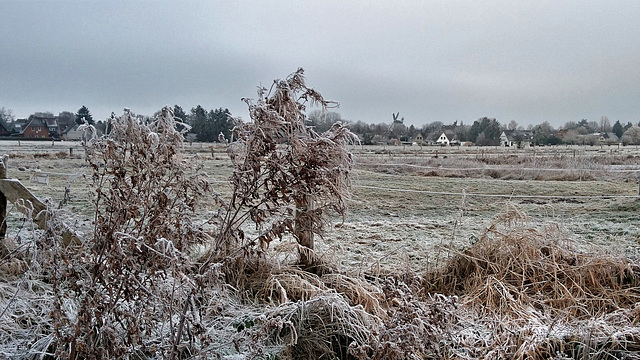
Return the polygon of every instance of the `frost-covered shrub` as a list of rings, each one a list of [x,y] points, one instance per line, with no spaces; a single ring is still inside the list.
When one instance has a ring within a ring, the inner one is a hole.
[[[209,191],[209,183],[178,152],[184,137],[176,128],[172,110],[166,106],[151,124],[140,123],[126,110],[124,115],[112,119],[112,130],[108,136],[89,141],[86,145],[87,160],[93,172],[95,217],[93,234],[80,244],[67,247],[55,246],[49,267],[53,277],[57,298],[53,315],[55,333],[58,344],[58,356],[74,358],[118,358],[135,354],[157,354],[162,356],[176,352],[188,332],[192,340],[202,328],[199,322],[199,310],[194,302],[193,295],[197,286],[195,278],[189,275],[192,265],[188,254],[191,247],[205,238],[192,222],[198,196]]]
[[[336,123],[327,131],[319,134],[306,124],[306,104],[318,104],[324,108],[331,104],[312,88],[307,87],[304,81],[303,70],[299,69],[285,80],[276,80],[270,90],[259,88],[257,103],[245,99],[249,107],[251,122],[237,124],[234,130],[235,141],[229,144],[228,150],[235,169],[232,178],[233,194],[226,213],[220,224],[216,252],[226,254],[239,246],[257,249],[286,234],[293,234],[298,240],[302,264],[308,267],[314,264],[313,245],[313,234],[321,234],[330,209],[343,216],[346,211],[346,200],[349,195],[349,174],[354,160],[345,145],[358,140],[342,123]],[[260,232],[256,238],[247,238],[239,226],[248,220],[258,226]]]

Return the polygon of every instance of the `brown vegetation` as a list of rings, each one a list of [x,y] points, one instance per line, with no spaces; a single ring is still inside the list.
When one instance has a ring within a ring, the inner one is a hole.
[[[346,145],[354,141],[355,136],[339,122],[320,135],[306,125],[306,103],[318,104],[323,108],[330,104],[319,93],[305,85],[302,68],[284,80],[277,80],[268,94],[265,88],[259,88],[257,105],[247,100],[252,123],[238,123],[233,132],[237,139],[229,145],[228,150],[234,169],[231,180],[233,191],[223,217],[217,220],[219,230],[212,256],[222,254],[227,255],[238,247],[259,252],[276,239],[281,239],[286,234],[293,234],[298,241],[301,263],[308,268],[315,266],[313,234],[322,234],[327,218],[327,212],[332,210],[344,216],[346,210],[346,200],[349,194],[349,174],[352,164],[351,154],[346,151]],[[250,221],[260,229],[258,238],[246,237],[241,227],[245,221]]]
[[[485,321],[500,324],[492,336],[501,343],[487,344],[486,354],[511,354],[519,358],[548,358],[559,353],[566,357],[609,358],[610,354],[628,351],[639,351],[640,347],[627,343],[632,339],[639,340],[640,330],[636,325],[640,318],[636,304],[640,303],[640,266],[622,257],[609,255],[580,253],[572,249],[570,239],[557,227],[548,227],[542,231],[526,227],[526,216],[513,208],[498,218],[473,246],[457,254],[442,268],[425,273],[423,292],[428,293],[439,293],[459,296],[461,304]],[[621,314],[625,320],[616,324],[621,327],[619,334],[609,333],[608,319],[616,318],[618,322]],[[552,337],[554,327],[562,335]]]
[[[249,106],[253,122],[236,126],[236,142],[228,148],[234,165],[229,199],[214,193],[196,158],[187,160],[181,151],[183,138],[168,107],[149,125],[139,123],[127,113],[114,119],[112,135],[89,142],[86,152],[93,178],[94,229],[77,243],[65,245],[60,232],[61,213],[51,206],[49,230],[5,240],[0,246],[0,350],[0,357],[38,359],[46,358],[215,359],[518,359],[579,358],[608,359],[637,356],[640,350],[639,264],[621,256],[591,254],[574,249],[570,235],[559,226],[529,227],[526,215],[514,207],[499,215],[475,243],[460,250],[450,249],[450,258],[438,267],[424,265],[420,272],[398,265],[393,269],[381,269],[373,264],[362,264],[371,271],[347,272],[325,258],[321,263],[301,233],[321,234],[329,210],[345,214],[352,157],[345,148],[352,135],[339,125],[320,135],[304,126],[304,101],[315,100],[325,104],[320,95],[305,85],[300,71],[287,79],[274,83],[273,93],[260,92],[260,101]],[[206,222],[195,219],[202,200],[213,203],[217,210]],[[284,244],[277,250],[271,243]],[[503,177],[499,172],[486,175]]]

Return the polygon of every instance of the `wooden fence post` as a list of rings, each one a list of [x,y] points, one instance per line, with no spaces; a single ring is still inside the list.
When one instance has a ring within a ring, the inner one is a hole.
[[[6,218],[7,204],[7,198],[1,190],[0,193],[0,240],[5,238],[6,234],[7,226]],[[6,178],[6,168],[7,164],[8,156],[5,155],[0,158],[0,182]]]
[[[303,266],[308,269],[312,267],[315,261],[314,250],[314,235],[312,229],[312,222],[308,212],[312,210],[313,202],[308,196],[305,196],[301,203],[296,204],[296,211],[294,223],[294,232],[300,247],[299,246],[300,261]]]
[[[34,195],[17,179],[6,179],[6,167],[8,156],[6,155],[0,159],[0,207],[2,207],[0,214],[0,239],[6,235],[6,208],[9,201],[17,205],[15,209],[32,218],[34,223],[42,229],[47,229],[47,222],[49,219],[49,214],[47,210],[47,205],[41,201]],[[58,224],[62,241],[65,246],[79,244],[81,242],[75,232],[63,223]]]

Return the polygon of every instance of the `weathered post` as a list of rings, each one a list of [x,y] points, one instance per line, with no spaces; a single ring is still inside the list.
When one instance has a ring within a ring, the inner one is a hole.
[[[314,264],[314,235],[312,229],[313,221],[308,211],[312,210],[313,203],[308,196],[305,196],[301,203],[296,204],[296,213],[294,227],[296,237],[300,246],[299,251],[301,265],[307,268],[311,268]]]
[[[7,227],[6,219],[7,203],[7,198],[1,190],[0,192],[0,240],[5,238]],[[9,156],[5,155],[0,158],[0,181],[3,181],[6,177],[6,169],[8,157]]]

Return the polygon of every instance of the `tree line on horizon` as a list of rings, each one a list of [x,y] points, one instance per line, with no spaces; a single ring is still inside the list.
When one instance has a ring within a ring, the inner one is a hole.
[[[187,112],[178,104],[173,107],[175,117],[190,127],[186,134],[186,138],[190,141],[213,142],[218,140],[219,134],[223,134],[225,138],[229,139],[234,125],[232,116],[228,109],[221,108],[208,110],[200,105],[198,105]],[[74,113],[69,111],[62,111],[57,116],[50,112],[37,112],[24,119],[16,119],[11,110],[4,107],[0,108],[0,124],[7,130],[12,131],[16,128],[16,124],[20,123],[27,124],[35,118],[55,118],[62,130],[74,125],[79,124],[87,123],[94,126],[101,135],[109,132],[109,126],[110,118],[96,121],[88,108],[84,105]],[[132,116],[142,122],[147,122],[153,117],[137,114],[132,114]],[[112,112],[111,119],[116,115]],[[153,115],[154,118],[158,113]]]
[[[537,125],[520,126],[514,119],[506,124],[502,124],[494,118],[484,117],[478,119],[469,124],[456,121],[452,124],[446,124],[440,121],[436,121],[417,127],[413,125],[407,126],[402,123],[395,122],[391,124],[386,123],[370,124],[360,121],[349,124],[350,129],[361,137],[364,144],[374,144],[397,138],[400,142],[411,142],[420,135],[425,141],[437,139],[444,132],[454,135],[459,142],[470,142],[479,146],[496,146],[500,144],[500,137],[503,131],[507,130],[531,135],[531,144],[538,145],[583,144],[596,144],[593,134],[613,134],[624,144],[640,144],[640,122],[636,125],[630,122],[623,125],[619,120],[612,125],[607,116],[603,116],[599,122],[582,119],[578,121],[569,121],[559,128],[554,128],[547,120]]]
[[[394,139],[401,142],[413,142],[419,135],[427,142],[440,136],[444,131],[454,135],[459,142],[470,142],[479,146],[499,146],[501,133],[506,130],[530,133],[532,145],[593,144],[594,140],[587,136],[594,134],[614,134],[624,144],[640,144],[640,122],[636,125],[630,122],[624,124],[617,120],[613,125],[605,115],[598,121],[583,119],[579,121],[569,121],[556,130],[547,120],[540,124],[523,127],[514,120],[502,125],[497,119],[486,117],[479,118],[470,124],[459,123],[446,124],[440,121],[434,121],[418,127],[412,124],[408,126],[401,121],[395,121],[388,123],[368,123],[361,121],[344,120],[338,112],[314,109],[307,114],[307,123],[319,133],[327,130],[337,122],[346,123],[352,132],[358,135],[363,145],[369,145],[389,142]],[[180,105],[173,105],[174,116],[190,127],[186,135],[187,141],[210,142],[217,142],[221,133],[226,139],[230,139],[234,125],[233,116],[227,108],[207,109],[200,105],[185,111]],[[34,117],[57,118],[62,127],[85,122],[95,126],[99,133],[107,133],[109,119],[95,121],[89,109],[84,105],[75,112],[63,111],[56,116],[50,112],[37,112],[29,116],[28,121]],[[6,129],[11,130],[16,120],[11,110],[4,107],[0,109],[0,122]],[[158,114],[151,116],[133,115],[141,121],[147,121]]]

